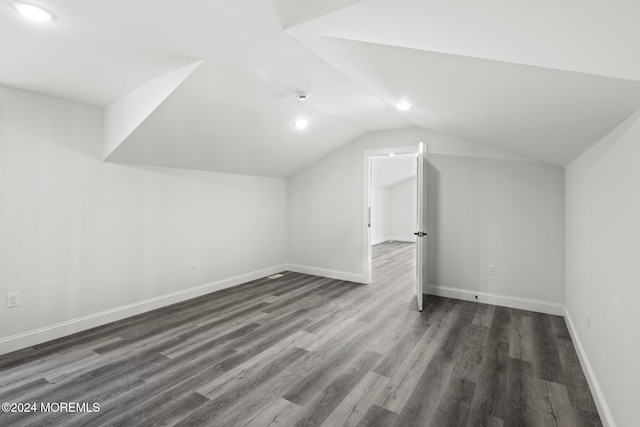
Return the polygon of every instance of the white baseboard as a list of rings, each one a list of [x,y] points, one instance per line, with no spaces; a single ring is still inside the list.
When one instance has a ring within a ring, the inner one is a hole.
[[[564,305],[559,303],[510,296],[493,294],[447,287],[427,285],[423,288],[423,293],[464,300],[490,304],[513,308],[533,311],[548,314],[564,316]]]
[[[294,264],[288,264],[288,270],[291,271],[306,274],[313,275],[335,279],[359,283],[364,283],[364,279],[362,274],[353,273],[321,268],[307,266]]]
[[[372,239],[371,244],[372,246],[375,245],[386,242],[388,239],[385,237],[383,238]]]
[[[166,306],[261,278],[286,270],[288,265],[283,264],[240,275],[191,288],[174,292],[112,309],[47,326],[0,339],[0,355],[15,351],[99,326]]]
[[[604,427],[615,427],[616,425],[599,383],[590,363],[573,322],[569,312],[565,306],[564,315],[568,328],[581,365],[582,369],[585,374],[592,395]]]

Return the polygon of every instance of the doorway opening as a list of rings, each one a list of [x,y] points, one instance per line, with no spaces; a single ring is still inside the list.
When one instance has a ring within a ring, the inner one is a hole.
[[[403,283],[415,281],[415,292],[418,308],[422,311],[422,297],[423,257],[426,253],[423,206],[426,199],[423,195],[424,173],[423,143],[410,147],[398,147],[365,151],[364,156],[364,194],[363,267],[365,282],[369,284],[384,281],[386,275],[400,275],[408,277]]]

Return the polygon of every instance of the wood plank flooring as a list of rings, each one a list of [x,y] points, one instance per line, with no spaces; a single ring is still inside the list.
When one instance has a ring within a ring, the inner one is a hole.
[[[386,243],[374,246],[374,284],[369,286],[289,272],[279,279],[262,279],[0,357],[0,402],[62,403],[99,403],[99,412],[56,411],[29,413],[0,413],[0,426],[196,425],[231,426],[598,426],[602,425],[562,317],[425,295],[423,313],[417,311],[413,295],[414,245],[409,243]]]

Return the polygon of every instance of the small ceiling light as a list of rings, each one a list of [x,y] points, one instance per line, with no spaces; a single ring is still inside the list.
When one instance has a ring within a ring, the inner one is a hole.
[[[25,18],[35,22],[45,22],[54,20],[54,15],[50,12],[38,6],[29,3],[21,2],[11,2],[12,7],[20,13]]]
[[[411,105],[405,102],[399,101],[395,103],[395,104],[398,109],[402,111],[406,111],[410,109],[411,109]]]
[[[394,153],[391,153],[387,156],[392,157],[396,156],[395,155]]]
[[[301,101],[303,101],[308,100],[309,96],[309,94],[307,93],[298,93],[296,96],[297,99]]]
[[[294,127],[299,130],[302,130],[308,127],[308,121],[305,119],[299,119],[294,122]]]

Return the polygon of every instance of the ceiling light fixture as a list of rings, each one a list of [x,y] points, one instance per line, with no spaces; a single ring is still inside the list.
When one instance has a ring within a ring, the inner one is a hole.
[[[43,8],[29,3],[16,1],[11,3],[12,7],[21,14],[25,18],[35,22],[46,22],[54,20],[55,16],[50,12]]]
[[[407,103],[402,101],[399,101],[395,103],[395,104],[398,109],[402,111],[406,111],[410,109],[411,109],[411,105]]]
[[[294,122],[294,127],[299,130],[302,130],[308,127],[308,121],[305,119],[299,119]]]
[[[394,153],[391,153],[387,156],[392,157],[396,156],[395,155]]]
[[[308,100],[309,96],[309,94],[307,93],[298,93],[296,96],[297,99],[301,101],[303,101]]]

